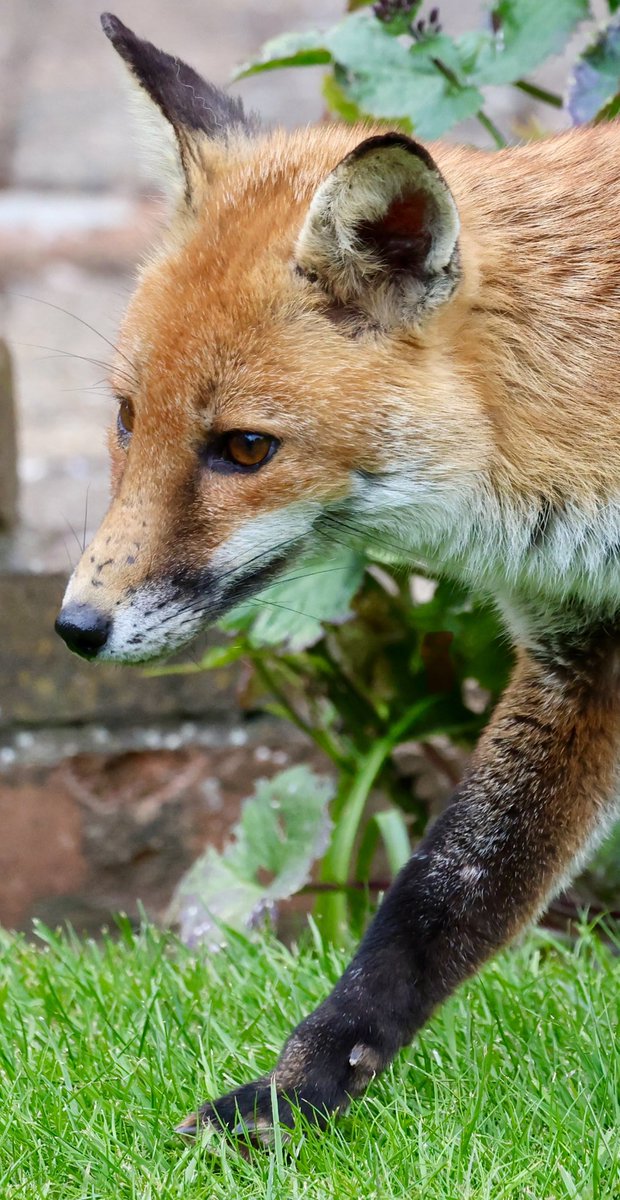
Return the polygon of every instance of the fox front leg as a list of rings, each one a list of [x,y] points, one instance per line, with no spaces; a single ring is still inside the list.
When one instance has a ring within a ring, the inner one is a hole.
[[[292,1125],[296,1108],[319,1123],[330,1113],[343,1110],[412,1038],[438,1004],[541,911],[549,897],[567,880],[613,811],[620,724],[619,676],[620,650],[611,636],[592,632],[588,637],[521,652],[510,684],[481,739],[464,782],[392,885],[349,967],[325,1001],[293,1031],[272,1074],[205,1105],[179,1127],[179,1132],[195,1133],[202,1123],[217,1123],[235,1132],[250,1131],[257,1140],[268,1140],[272,1117],[272,1080],[275,1084],[280,1122]]]

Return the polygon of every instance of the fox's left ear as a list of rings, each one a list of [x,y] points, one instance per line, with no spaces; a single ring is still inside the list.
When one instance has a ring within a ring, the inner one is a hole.
[[[255,122],[245,114],[242,103],[204,80],[190,66],[158,49],[150,42],[140,39],[113,14],[105,13],[101,16],[102,29],[129,68],[133,78],[148,101],[150,112],[157,117],[158,133],[166,132],[164,157],[176,176],[189,203],[206,171],[201,151],[209,141],[225,143],[233,133],[250,134],[255,127]]]
[[[456,205],[445,180],[427,151],[405,135],[390,133],[368,138],[345,157],[322,184],[313,199],[297,244],[296,259],[301,271],[318,282],[337,304],[353,309],[381,328],[414,325],[428,312],[448,300],[460,278],[458,241],[459,219]]]

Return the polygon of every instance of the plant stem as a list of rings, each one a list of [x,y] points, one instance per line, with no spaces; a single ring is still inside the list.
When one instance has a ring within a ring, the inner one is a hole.
[[[346,884],[355,839],[366,805],[368,797],[392,744],[390,740],[385,738],[377,741],[365,758],[351,784],[346,778],[342,782],[344,793],[340,803],[336,803],[334,815],[335,825],[331,843],[321,865],[321,881],[327,883]],[[347,924],[346,892],[327,895],[317,906],[317,916],[323,936],[329,941],[338,943]]]
[[[476,114],[476,118],[485,130],[489,133],[495,144],[498,149],[506,147],[507,142],[500,130],[481,108]],[[462,87],[461,82],[452,70],[445,65],[439,58],[433,58],[432,61],[435,66],[453,86]]]
[[[258,655],[250,654],[251,660],[257,674],[265,686],[272,694],[285,711],[288,719],[322,750],[340,770],[351,771],[351,765],[335,744],[329,735],[323,730],[314,727],[304,720],[292,705],[285,694],[279,686],[272,672]]]
[[[377,740],[361,761],[352,781],[345,776],[341,781],[339,794],[332,809],[334,829],[330,845],[321,865],[320,877],[322,882],[346,884],[349,874],[355,841],[364,813],[369,795],[386,761],[395,747],[436,703],[436,697],[426,697],[412,706],[384,737]],[[347,922],[347,909],[346,894],[327,895],[317,906],[317,917],[320,921],[323,935],[328,941],[339,941]]]
[[[489,133],[497,148],[501,149],[506,147],[507,143],[502,133],[494,123],[481,108],[475,116],[481,126]]]
[[[514,86],[526,94],[533,98],[557,108],[562,108],[563,102],[561,96],[526,80],[517,80]]]
[[[485,130],[489,133],[497,148],[504,148],[507,144],[506,140],[499,129],[481,108],[476,114],[476,118]],[[450,68],[440,59],[434,56],[430,59],[436,68],[453,87],[462,88],[463,84],[454,71]],[[412,23],[409,32],[414,41],[420,42],[420,35]]]

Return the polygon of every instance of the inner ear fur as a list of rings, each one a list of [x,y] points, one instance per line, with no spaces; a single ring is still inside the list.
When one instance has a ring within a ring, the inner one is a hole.
[[[190,198],[192,176],[196,166],[196,144],[205,138],[225,143],[233,133],[252,134],[258,125],[254,117],[246,115],[241,100],[229,95],[203,79],[196,71],[181,60],[161,51],[151,43],[138,37],[113,14],[105,13],[100,17],[103,31],[128,67],[133,78],[174,132],[178,154],[184,175],[186,196]]]
[[[316,279],[337,303],[363,311],[374,324],[387,327],[417,323],[423,315],[448,300],[460,278],[458,243],[459,219],[456,205],[446,182],[429,153],[412,139],[395,132],[368,138],[343,159],[320,186],[313,199],[297,245],[297,262],[302,272]]]

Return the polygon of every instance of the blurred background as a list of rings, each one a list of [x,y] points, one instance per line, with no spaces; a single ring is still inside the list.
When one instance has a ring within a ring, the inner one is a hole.
[[[132,284],[136,264],[155,235],[162,211],[156,181],[145,172],[132,127],[122,67],[99,28],[100,0],[3,0],[0,30],[0,328],[6,347],[0,352],[0,888],[0,923],[27,929],[36,914],[51,922],[67,917],[82,928],[97,928],[119,906],[134,915],[138,896],[155,916],[162,912],[175,882],[208,839],[220,845],[253,781],[293,761],[309,761],[313,754],[289,726],[242,711],[243,671],[233,667],[205,676],[145,680],[137,671],[82,666],[53,635],[53,622],[67,574],[108,503],[105,432],[113,407],[104,382],[118,321]],[[221,84],[269,38],[288,30],[332,24],[344,13],[343,0],[233,0],[217,5],[205,0],[119,0],[119,16],[137,31]],[[233,86],[267,123],[301,124],[322,119],[321,68],[263,74]],[[535,128],[539,109],[524,93],[497,88],[488,109],[506,130]],[[473,24],[481,7],[475,0],[443,0],[441,18],[453,33]],[[451,135],[479,142],[485,133],[471,124]],[[545,109],[546,129],[565,118]],[[447,790],[451,779],[438,777],[434,786]],[[566,69],[556,64],[560,87]]]

